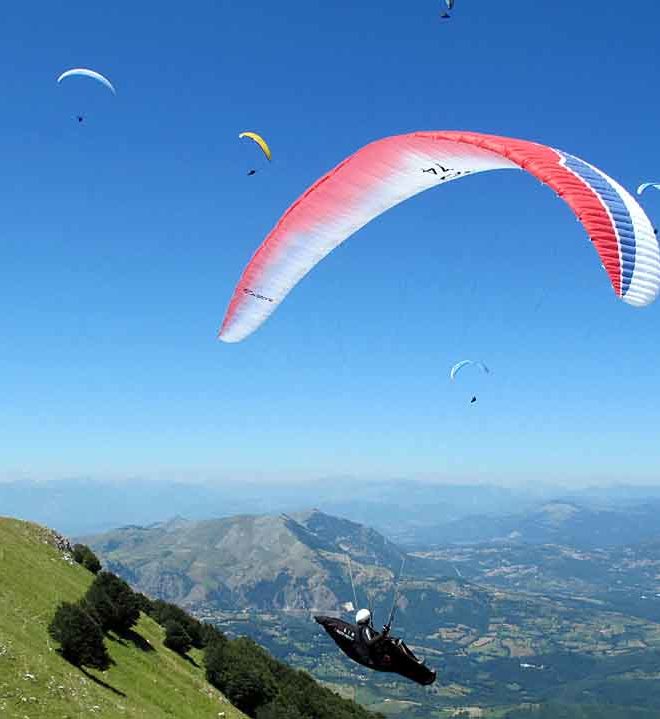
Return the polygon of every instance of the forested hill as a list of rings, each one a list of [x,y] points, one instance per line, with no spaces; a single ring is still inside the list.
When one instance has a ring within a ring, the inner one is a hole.
[[[175,717],[179,719],[244,719],[251,716],[260,719],[365,719],[376,716],[315,683],[306,673],[295,671],[271,658],[261,647],[246,639],[230,640],[212,627],[202,624],[175,607],[134,593],[127,584],[110,572],[102,571],[91,551],[81,557],[80,546],[73,549],[66,539],[44,527],[17,520],[0,518],[0,717],[42,719],[87,716],[109,719],[120,717]]]

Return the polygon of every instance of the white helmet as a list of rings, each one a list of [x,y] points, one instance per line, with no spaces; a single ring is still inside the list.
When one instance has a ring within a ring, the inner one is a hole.
[[[360,609],[356,614],[356,622],[358,625],[370,623],[371,619],[371,612],[367,609]]]

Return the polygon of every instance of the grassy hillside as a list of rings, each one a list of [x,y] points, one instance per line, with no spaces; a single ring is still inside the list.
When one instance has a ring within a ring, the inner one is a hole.
[[[246,716],[229,704],[224,697],[205,681],[201,652],[191,651],[192,661],[187,661],[164,647],[162,628],[143,614],[137,626],[134,641],[111,639],[106,642],[114,665],[106,672],[82,671],[73,667],[60,657],[48,635],[47,628],[57,604],[62,601],[74,602],[82,597],[93,578],[89,572],[66,558],[55,546],[55,535],[38,525],[0,517],[0,717],[21,719],[77,719],[84,716],[112,719],[122,717],[196,719],[213,718],[238,719]]]

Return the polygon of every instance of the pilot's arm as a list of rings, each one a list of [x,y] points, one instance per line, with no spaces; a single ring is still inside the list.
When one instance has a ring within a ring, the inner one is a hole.
[[[383,637],[378,633],[371,627],[364,627],[363,634],[363,639],[366,645],[370,647],[379,642]]]

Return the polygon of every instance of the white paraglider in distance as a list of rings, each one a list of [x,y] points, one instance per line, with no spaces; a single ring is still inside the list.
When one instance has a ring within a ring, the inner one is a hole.
[[[107,77],[96,71],[86,68],[72,68],[61,73],[57,79],[58,84],[64,80],[71,77],[87,77],[97,81],[106,87],[116,96],[116,91],[112,83]]]

